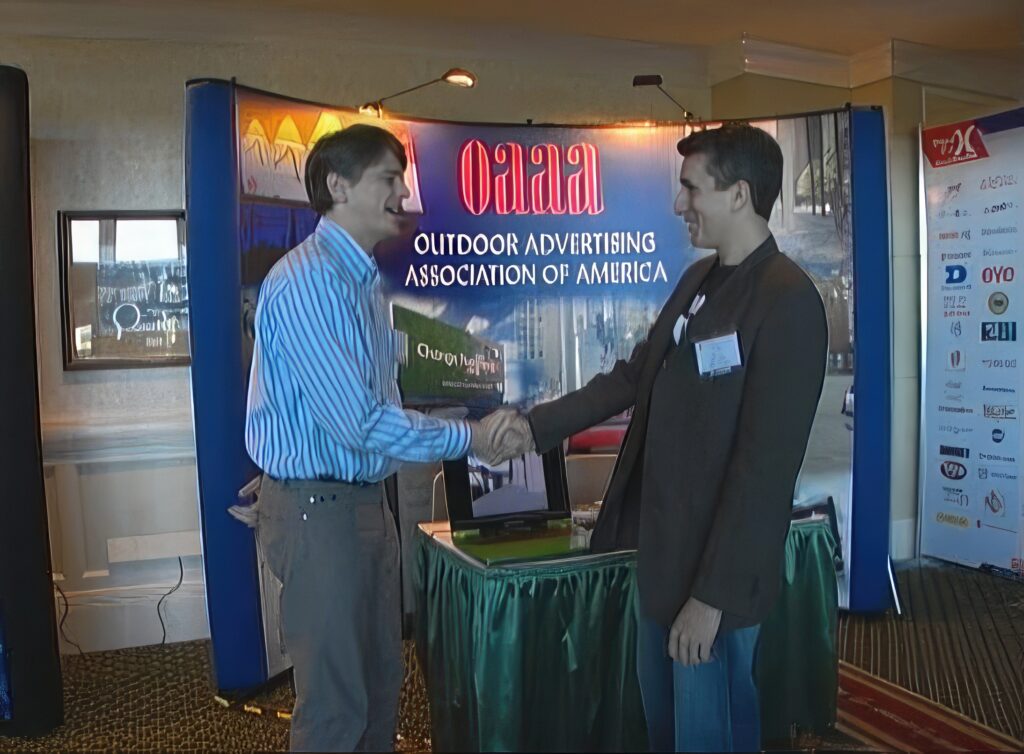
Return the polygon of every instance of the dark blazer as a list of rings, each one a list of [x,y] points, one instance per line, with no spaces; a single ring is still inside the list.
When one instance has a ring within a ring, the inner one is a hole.
[[[730,276],[691,319],[681,343],[677,347],[671,333],[679,315],[685,312],[715,260],[714,254],[693,264],[684,274],[653,325],[647,340],[628,361],[621,361],[577,391],[533,408],[528,415],[538,450],[546,451],[570,435],[634,406],[634,412],[606,491],[592,541],[593,551],[638,548],[638,581],[643,612],[667,628],[690,595],[723,611],[721,631],[751,625],[763,620],[778,595],[794,488],[822,388],[827,352],[827,327],[823,303],[813,283],[796,264],[779,251],[771,235]],[[737,331],[744,366],[726,375],[709,379],[699,376],[693,342]]]

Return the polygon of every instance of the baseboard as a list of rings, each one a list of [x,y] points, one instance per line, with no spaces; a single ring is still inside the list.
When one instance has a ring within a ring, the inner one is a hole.
[[[892,520],[890,530],[890,556],[893,561],[898,561],[911,559],[917,556],[917,522],[916,518]]]
[[[168,591],[166,584],[125,587],[66,593],[68,606],[67,615],[63,625],[63,633],[87,652],[142,646],[161,643],[163,633],[157,614],[157,604]],[[180,588],[163,600],[161,611],[166,629],[166,643],[209,638],[204,584],[200,577],[184,580]],[[65,600],[55,593],[57,622],[65,615]],[[77,648],[60,636],[61,653],[78,653]]]

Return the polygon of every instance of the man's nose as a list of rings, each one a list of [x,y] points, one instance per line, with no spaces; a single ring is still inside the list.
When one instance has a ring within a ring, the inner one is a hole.
[[[681,216],[685,209],[685,202],[684,191],[680,190],[676,197],[674,204],[674,214]]]
[[[411,197],[411,192],[407,184],[403,180],[399,194],[399,195],[403,200]]]

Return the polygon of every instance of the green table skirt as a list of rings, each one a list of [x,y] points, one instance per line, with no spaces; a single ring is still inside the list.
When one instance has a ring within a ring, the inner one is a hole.
[[[636,671],[636,594],[634,553],[616,553],[505,567],[484,567],[458,552],[436,525],[423,524],[417,533],[416,594],[416,640],[428,687],[434,750],[440,751],[646,751],[646,730]],[[835,651],[836,590],[832,559],[834,541],[823,523],[794,525],[786,544],[786,580],[777,610],[762,626],[758,673],[762,696],[762,724],[765,740],[787,737],[793,724],[805,730],[822,731],[834,722],[837,675]]]

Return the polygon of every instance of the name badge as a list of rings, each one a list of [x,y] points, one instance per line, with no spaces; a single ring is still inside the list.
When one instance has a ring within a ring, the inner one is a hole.
[[[694,343],[698,369],[701,377],[712,378],[728,373],[742,366],[742,357],[737,332],[732,333],[699,341]]]

